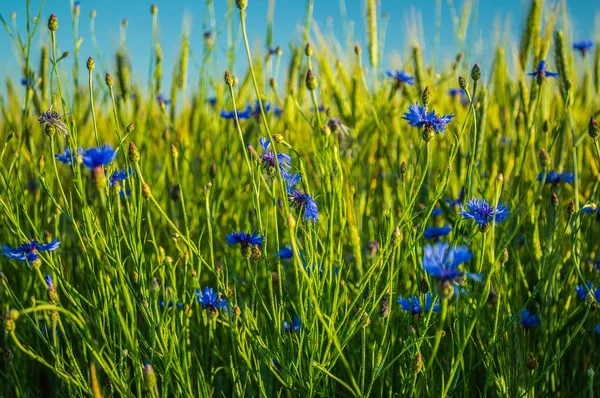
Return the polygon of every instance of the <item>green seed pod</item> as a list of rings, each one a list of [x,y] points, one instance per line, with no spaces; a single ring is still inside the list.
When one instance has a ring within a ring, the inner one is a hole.
[[[307,57],[311,57],[313,55],[313,51],[312,47],[310,43],[307,43],[305,49],[305,54]]]
[[[468,88],[468,83],[466,79],[464,77],[460,76],[459,75],[458,81],[459,87],[464,90],[467,90]]]
[[[54,137],[56,133],[56,128],[51,124],[46,124],[44,127],[44,131],[47,136],[50,137]]]
[[[318,82],[314,74],[310,68],[307,73],[305,81],[307,89],[311,91],[315,91],[318,86]]]
[[[152,15],[156,15],[158,12],[158,8],[156,3],[153,3],[150,8],[151,13]]]
[[[248,0],[236,0],[236,6],[241,10],[245,10],[247,8],[248,4]]]
[[[148,361],[144,365],[144,369],[143,374],[144,382],[146,389],[151,390],[155,388],[157,384],[157,378],[152,366]]]
[[[142,196],[146,199],[148,199],[152,194],[151,195],[151,190],[149,186],[145,183],[142,186]]]
[[[105,78],[105,82],[109,88],[112,88],[113,84],[113,80],[112,76],[108,73],[106,73]]]
[[[133,122],[127,125],[126,130],[127,134],[131,134],[134,130],[134,124]]]
[[[503,264],[507,263],[507,262],[509,258],[509,252],[507,248],[504,248],[502,253],[500,257],[500,263]]]
[[[57,17],[53,14],[50,15],[48,22],[48,29],[52,32],[56,31],[58,29],[59,25]]]
[[[86,66],[89,72],[92,72],[95,68],[95,63],[94,59],[90,56],[87,61]]]
[[[128,150],[128,158],[131,163],[135,164],[139,163],[140,159],[140,154],[138,149],[134,143],[132,142],[131,141]]]

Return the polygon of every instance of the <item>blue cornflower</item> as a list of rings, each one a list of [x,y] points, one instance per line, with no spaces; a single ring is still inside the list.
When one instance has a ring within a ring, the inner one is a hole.
[[[400,296],[397,301],[400,305],[402,309],[409,312],[413,315],[420,315],[425,312],[426,313],[430,311],[432,304],[432,297],[430,292],[427,291],[424,311],[421,306],[420,300],[418,296],[414,296],[406,299]],[[440,308],[439,298],[437,298],[433,307],[433,312],[438,312]]]
[[[242,232],[232,232],[232,235],[226,235],[227,244],[238,244],[238,243],[242,246],[253,246],[258,245],[256,246],[262,247],[264,239],[264,236],[259,236],[259,232],[255,232],[251,235],[250,233]]]
[[[319,213],[317,205],[314,199],[310,195],[303,193],[299,190],[295,190],[294,192],[289,194],[289,199],[291,203],[291,206],[297,208],[303,216],[305,221],[318,221]]]
[[[583,41],[575,42],[573,44],[573,49],[577,50],[584,56],[586,55],[588,51],[592,48],[594,44],[592,40],[581,40]]]
[[[414,77],[410,76],[406,71],[400,71],[396,70],[395,72],[391,71],[386,72],[387,76],[393,79],[396,86],[396,87],[400,87],[403,83],[405,83],[409,85],[413,85],[414,83]]]
[[[276,117],[281,117],[284,111],[283,110],[283,109],[277,106],[275,106],[273,110]]]
[[[62,163],[67,164],[65,165],[71,166],[72,165],[72,161],[75,157],[75,154],[72,154],[70,148],[65,148],[64,153],[62,154],[55,154],[55,158]],[[78,148],[78,153],[82,152],[82,148]]]
[[[561,172],[557,172],[552,170],[548,172],[547,171],[545,183],[550,184],[556,185],[560,183],[566,183],[571,184],[575,178],[574,173],[565,171]],[[543,171],[537,176],[537,181],[542,181],[544,175]]]
[[[55,289],[52,278],[49,274],[45,274],[45,276],[44,278],[48,288],[51,292],[55,292]]]
[[[593,290],[593,283],[588,281],[584,287],[584,285],[580,285],[576,286],[576,290],[575,288],[577,294],[580,299],[585,300],[588,292]]]
[[[279,153],[277,155],[277,162],[276,162],[274,153],[269,148],[271,144],[270,140],[260,137],[259,142],[264,152],[260,157],[261,161],[263,165],[267,170],[268,174],[273,177],[275,176],[276,164],[278,162],[281,174],[284,176],[288,174],[290,166],[291,166],[292,158],[289,154]]]
[[[282,248],[277,252],[276,253],[276,257],[277,257],[283,260],[285,259],[289,259],[293,257],[293,251],[291,247],[289,246],[285,246]]]
[[[249,120],[252,115],[252,109],[249,105],[244,111],[238,111],[238,120]],[[228,112],[224,110],[221,110],[220,114],[221,118],[226,119],[235,119],[236,114],[234,110]]]
[[[227,300],[224,298],[219,298],[219,294],[210,287],[204,287],[203,291],[197,290],[196,294],[198,302],[205,308],[209,309],[213,311],[219,308],[223,308],[227,307]]]
[[[157,102],[161,105],[170,105],[171,101],[171,100],[165,98],[165,97],[161,92],[157,97]]]
[[[596,334],[600,335],[600,324],[599,324],[595,326],[594,330]]]
[[[214,108],[217,104],[217,98],[215,97],[211,97],[207,99],[206,102],[208,104],[212,107]]]
[[[291,323],[286,321],[283,322],[284,330],[287,332],[296,332],[300,330],[301,324],[301,323],[297,315],[294,315],[292,319]]]
[[[539,326],[539,321],[536,315],[532,313],[528,310],[524,309],[521,315],[520,322],[525,328],[535,328]]]
[[[30,264],[39,258],[39,252],[56,250],[60,246],[60,242],[57,238],[51,242],[47,244],[41,244],[34,240],[32,240],[28,243],[22,244],[21,246],[14,248],[7,246],[1,246],[2,252],[7,258],[13,260],[13,259],[20,260],[20,262],[26,261]]]
[[[110,180],[110,186],[114,186],[117,182],[126,180],[126,179],[134,173],[134,171],[130,169],[128,170],[123,169],[120,171],[115,171],[111,176],[109,180]]]
[[[82,151],[83,156],[82,161],[83,164],[90,169],[94,169],[103,166],[105,166],[111,163],[115,157],[116,153],[112,147],[108,145],[105,145],[101,147],[94,147],[87,150]]]
[[[52,110],[52,104],[47,112],[43,112],[38,118],[38,122],[42,125],[46,126],[47,125],[54,127],[60,133],[66,136],[68,135],[68,131],[66,126],[62,119],[62,115],[57,112]]]
[[[503,222],[508,216],[509,212],[509,208],[500,201],[496,207],[489,204],[483,199],[471,199],[465,204],[466,208],[461,205],[461,211],[458,213],[465,219],[471,219],[475,221],[476,225],[479,225],[481,231],[485,233],[491,221],[495,221],[497,224]]]
[[[600,213],[600,206],[594,205],[596,204],[590,204],[592,205],[587,205],[581,208],[584,213],[592,214],[596,214],[599,215]]]
[[[293,174],[288,174],[283,175],[288,193],[292,194],[295,190],[295,186],[299,184],[299,183],[302,178],[301,174],[297,173]]]
[[[448,95],[449,93],[450,97],[455,98],[459,96],[463,97],[462,96],[466,95],[466,91],[460,88],[452,88],[448,90]]]
[[[411,126],[419,128],[426,128],[433,131],[436,133],[444,133],[447,123],[449,123],[453,117],[453,115],[444,115],[440,116],[436,115],[434,111],[428,112],[426,106],[421,107],[417,103],[409,105],[409,112],[405,113],[403,119],[408,121]]]
[[[258,119],[261,115],[260,103],[259,100],[255,100],[254,108],[253,109],[250,105],[247,109],[251,109],[251,116],[252,116]],[[262,102],[265,114],[269,112],[271,108],[271,104],[267,101]]]
[[[473,256],[472,252],[467,248],[462,246],[452,247],[447,243],[439,242],[433,245],[428,245],[424,247],[423,252],[422,268],[429,274],[443,282],[451,282],[464,276],[479,281],[483,275],[465,272],[458,269],[461,264],[471,260]]]
[[[446,225],[442,227],[429,226],[425,228],[424,234],[424,238],[427,239],[433,239],[448,235],[451,231],[452,229],[450,225]]]
[[[553,77],[555,78],[559,76],[559,74],[554,72],[547,71],[546,68],[546,62],[545,60],[541,60],[535,72],[529,73],[527,74],[530,76],[534,77],[538,77],[538,76],[542,78],[549,77]]]
[[[431,216],[438,216],[443,214],[444,212],[442,208],[440,207],[435,207],[432,211]]]

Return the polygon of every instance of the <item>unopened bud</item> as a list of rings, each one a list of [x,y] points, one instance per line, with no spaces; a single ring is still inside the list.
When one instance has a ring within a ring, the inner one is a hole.
[[[307,73],[305,83],[306,81],[306,86],[308,90],[313,91],[318,87],[318,83],[316,78],[314,74],[310,68]]]
[[[56,31],[58,29],[59,25],[57,17],[53,14],[50,15],[48,22],[48,29],[52,32]]]
[[[156,3],[152,3],[152,6],[151,4],[150,10],[152,15],[156,15],[158,12],[158,8]]]
[[[539,158],[540,164],[542,168],[547,169],[551,166],[551,161],[550,157],[548,153],[545,149],[541,149],[539,154]]]
[[[236,5],[240,10],[244,10],[246,9],[248,4],[248,0],[236,0]]]
[[[600,127],[594,117],[592,116],[589,123],[588,128],[588,132],[589,136],[593,139],[597,139],[600,134]]]
[[[307,57],[311,57],[313,55],[313,51],[312,47],[310,43],[307,43],[305,49],[305,54]]]
[[[507,263],[507,262],[509,258],[509,252],[507,248],[504,248],[502,253],[500,257],[500,263],[503,264]]]
[[[126,132],[129,134],[131,134],[134,130],[134,123],[133,122],[129,124],[128,124],[126,128]]]
[[[466,79],[464,77],[460,76],[459,75],[458,81],[459,87],[464,90],[466,90],[468,87],[468,83]]]
[[[356,44],[354,48],[354,51],[357,56],[360,56],[362,52],[361,46],[358,44]]]
[[[106,73],[105,78],[105,82],[110,89],[113,85],[113,80],[112,76],[108,73]]]
[[[136,164],[140,161],[140,154],[138,149],[134,143],[130,142],[129,148],[128,151],[128,158],[131,163]]]
[[[476,82],[480,79],[481,75],[481,71],[479,66],[477,65],[479,64],[475,64],[472,69],[471,72],[471,78]]]
[[[88,59],[86,64],[88,71],[92,72],[95,68],[95,62],[93,58],[93,57],[90,56]]]
[[[142,187],[142,196],[146,199],[148,199],[151,195],[151,190],[149,186],[145,183],[144,183]]]
[[[224,78],[225,84],[229,87],[233,87],[235,82],[234,79],[233,75],[231,75],[229,71],[225,71]]]

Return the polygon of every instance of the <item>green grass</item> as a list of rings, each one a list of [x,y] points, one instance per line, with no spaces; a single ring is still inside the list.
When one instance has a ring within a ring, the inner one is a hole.
[[[592,397],[597,389],[598,349],[596,298],[579,299],[574,288],[590,280],[598,287],[598,216],[583,212],[598,203],[600,146],[588,133],[589,117],[600,115],[600,43],[584,58],[572,51],[567,30],[566,10],[560,1],[554,8],[534,0],[518,46],[499,41],[490,51],[493,60],[478,79],[467,54],[431,67],[426,52],[415,41],[404,66],[416,84],[396,86],[382,72],[387,20],[374,0],[366,1],[367,48],[354,47],[349,34],[338,42],[312,28],[313,1],[308,0],[303,41],[282,48],[292,56],[285,66],[280,50],[267,57],[248,43],[244,14],[232,0],[223,26],[216,26],[211,0],[205,4],[211,27],[228,37],[227,64],[232,71],[238,29],[247,58],[248,72],[234,77],[216,68],[217,49],[209,36],[200,51],[191,51],[188,22],[183,24],[181,44],[166,105],[155,100],[170,78],[163,69],[158,30],[159,11],[153,9],[152,57],[147,83],[140,83],[140,71],[131,70],[127,46],[148,44],[127,42],[124,24],[121,43],[113,58],[97,54],[86,78],[74,78],[64,59],[75,59],[74,69],[88,57],[76,46],[65,56],[38,10],[28,9],[26,32],[17,32],[9,20],[2,19],[29,85],[23,88],[7,77],[5,95],[0,98],[0,243],[14,248],[33,239],[46,243],[60,238],[58,250],[42,252],[37,262],[0,259],[0,310],[3,320],[0,396],[431,396]],[[439,240],[470,248],[474,256],[461,269],[484,274],[481,281],[462,280],[456,285],[439,283],[422,269],[425,227],[451,224],[453,232]],[[261,166],[259,137],[271,138],[273,150],[293,156],[291,170],[303,174],[299,188],[317,201],[319,221],[305,222],[302,209],[293,207],[281,172]],[[456,199],[463,188],[466,196],[509,205],[509,218],[482,231],[445,200]],[[430,110],[455,116],[441,135],[411,127],[402,118],[410,105],[431,94]],[[107,143],[117,150],[116,158],[104,169],[88,170],[75,155],[72,168],[55,160],[55,154]],[[416,295],[423,301],[427,290],[440,300],[440,310],[413,315],[402,310],[396,299]],[[251,248],[247,259],[240,247],[226,244],[226,235],[235,231],[258,232],[265,237],[263,249]],[[465,36],[471,14],[470,1],[459,11],[450,3],[459,52],[466,49]],[[229,302],[226,308],[204,309],[196,294],[210,286]],[[62,115],[68,134],[41,125],[36,118],[51,107]],[[225,120],[218,115],[221,109],[242,111],[260,97],[259,108],[249,120]],[[545,184],[536,178],[553,170],[574,172],[572,184]],[[527,76],[543,58],[559,78],[537,79]],[[115,171],[130,168],[135,173],[114,188],[106,180]],[[519,322],[525,308],[539,318],[538,328],[524,328]],[[447,90],[458,87],[460,75],[468,88],[464,98],[451,98]],[[296,314],[302,323],[297,332],[283,330]],[[186,87],[188,74],[200,73],[198,87]],[[275,253],[285,246],[292,250],[291,259],[280,259]],[[273,46],[271,13],[268,19],[267,44]],[[72,26],[77,44],[79,15],[74,13]],[[47,287],[45,275],[53,277],[55,291]],[[69,21],[60,21],[59,29],[69,29]],[[39,51],[40,65],[30,61]]]

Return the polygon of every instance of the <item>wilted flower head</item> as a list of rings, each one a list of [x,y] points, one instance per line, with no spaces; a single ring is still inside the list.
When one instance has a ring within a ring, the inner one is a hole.
[[[592,40],[581,40],[583,41],[574,42],[573,45],[573,49],[577,50],[583,55],[581,56],[585,56],[588,51],[592,48],[594,44]]]
[[[66,136],[68,135],[68,131],[66,126],[62,119],[62,115],[52,109],[52,104],[47,112],[42,113],[38,118],[39,123],[44,126],[52,126],[62,134]]]
[[[552,77],[556,78],[560,75],[557,73],[551,72],[546,70],[546,62],[545,60],[541,60],[535,72],[528,73],[529,76],[535,77],[539,77],[543,78],[548,77]]]
[[[420,106],[416,103],[409,106],[409,112],[405,113],[403,119],[408,121],[411,126],[419,128],[426,128],[429,130],[435,131],[435,133],[444,133],[447,123],[449,123],[453,117],[453,115],[436,115],[434,111],[427,112],[427,106]]]
[[[547,171],[545,183],[550,184],[556,185],[560,183],[566,183],[571,184],[574,179],[574,173],[565,171],[561,172],[557,172],[552,170],[548,172]],[[540,172],[537,178],[538,181],[542,181],[544,176],[544,172]]]
[[[481,280],[481,275],[479,274],[465,272],[458,269],[461,264],[471,260],[473,253],[467,248],[462,246],[452,247],[447,243],[443,243],[439,242],[434,245],[428,245],[424,247],[423,252],[422,268],[429,274],[443,282],[452,282],[464,276],[476,280]]]
[[[269,175],[274,176],[276,168],[277,163],[279,164],[279,169],[283,177],[289,174],[289,169],[291,165],[292,159],[289,154],[277,153],[277,161],[276,161],[274,153],[270,150],[271,141],[261,137],[259,141],[262,148],[264,152],[260,157],[262,164],[266,168]]]
[[[495,207],[487,203],[486,199],[470,199],[463,207],[461,204],[461,211],[458,213],[465,219],[473,219],[477,225],[479,225],[481,230],[484,231],[488,226],[490,222],[495,221],[497,224],[502,222],[509,216],[509,208],[501,202]]]
[[[532,313],[528,310],[524,309],[521,315],[520,322],[525,328],[535,328],[539,326],[539,321],[536,315]]]
[[[401,85],[405,83],[409,85],[413,85],[414,83],[414,77],[410,76],[406,71],[400,71],[396,70],[395,72],[393,71],[388,71],[386,72],[387,76],[393,79],[396,86],[396,87],[400,87]]]
[[[90,169],[94,169],[98,167],[105,166],[112,162],[116,154],[115,150],[109,145],[105,145],[101,147],[94,147],[87,150],[82,150],[82,163]]]
[[[39,253],[45,251],[51,251],[55,250],[60,246],[60,242],[57,238],[48,244],[41,244],[34,240],[31,241],[15,248],[12,248],[8,246],[1,246],[2,252],[7,258],[13,260],[13,259],[20,260],[20,262],[26,261],[30,264],[39,258]]]
[[[413,315],[420,315],[425,312],[425,313],[430,312],[433,300],[431,293],[427,291],[426,298],[424,309],[421,305],[420,301],[419,296],[415,296],[408,298],[399,297],[397,301],[402,309],[409,312]],[[439,297],[433,306],[433,312],[438,312],[440,308]]]

